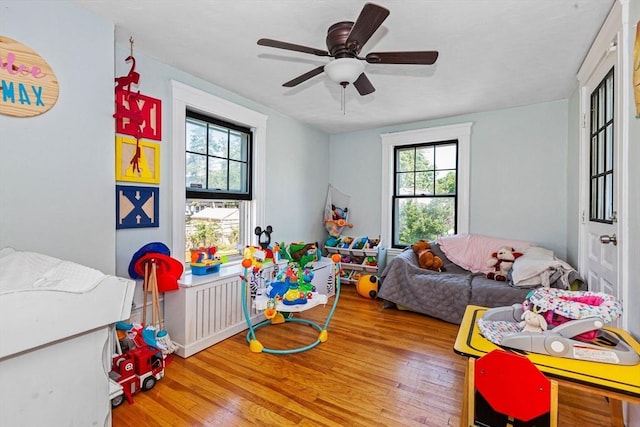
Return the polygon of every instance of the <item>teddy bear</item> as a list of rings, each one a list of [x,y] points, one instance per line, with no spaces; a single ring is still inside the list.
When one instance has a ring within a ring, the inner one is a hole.
[[[412,245],[412,249],[417,256],[419,265],[422,268],[440,272],[445,270],[443,267],[443,263],[442,259],[438,256],[433,254],[431,247],[429,242],[425,240],[419,240]]]
[[[516,252],[514,248],[506,246],[498,248],[497,252],[492,253],[491,257],[487,262],[487,266],[494,268],[494,271],[489,272],[486,274],[486,278],[498,281],[507,281],[507,276],[512,267],[515,260],[523,254],[519,252]]]

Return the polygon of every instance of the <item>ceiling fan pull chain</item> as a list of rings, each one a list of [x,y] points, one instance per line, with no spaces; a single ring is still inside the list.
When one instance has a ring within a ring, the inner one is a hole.
[[[341,93],[341,110],[343,113],[343,115],[346,115],[346,87],[347,85],[343,83],[342,85],[341,83],[342,88]]]

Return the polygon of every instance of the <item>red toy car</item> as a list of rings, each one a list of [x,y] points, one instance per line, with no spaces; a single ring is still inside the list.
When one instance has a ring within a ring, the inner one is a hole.
[[[123,354],[114,356],[112,360],[112,369],[110,373],[110,378],[122,387],[122,393],[116,392],[112,394],[111,403],[114,408],[118,406],[126,399],[131,405],[133,401],[132,395],[141,390],[147,391],[153,388],[157,380],[163,378],[166,364],[165,357],[160,350],[147,345],[132,349]]]

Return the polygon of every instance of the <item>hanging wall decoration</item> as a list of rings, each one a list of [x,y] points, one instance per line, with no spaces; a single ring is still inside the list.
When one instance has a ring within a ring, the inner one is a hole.
[[[116,100],[116,132],[119,133],[152,140],[161,140],[161,100],[144,95],[139,92],[133,92],[126,90],[119,90],[116,88],[115,96]]]
[[[59,92],[58,80],[51,66],[37,53],[25,45],[8,37],[0,35],[0,114],[16,117],[33,117],[49,111],[55,104],[58,98]]]
[[[116,136],[116,181],[123,181],[154,184],[160,183],[160,145],[156,143],[123,136]]]
[[[140,74],[135,70],[136,62],[133,52],[133,39],[130,38],[130,54],[124,61],[131,64],[129,71],[126,75],[115,78],[115,88],[116,102],[115,106],[116,132],[134,137],[135,145],[132,149],[131,139],[116,138],[116,180],[152,183],[159,183],[159,145],[151,143],[141,142],[142,137],[157,140],[161,140],[161,101],[141,94],[139,90],[135,90],[140,81]]]
[[[154,227],[159,227],[158,215],[159,211],[159,187],[130,186],[116,185],[116,229]]]

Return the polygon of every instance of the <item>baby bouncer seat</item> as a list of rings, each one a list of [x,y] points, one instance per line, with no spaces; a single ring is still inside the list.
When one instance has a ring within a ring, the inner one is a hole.
[[[624,365],[634,365],[640,363],[640,356],[623,340],[604,328],[608,324],[615,321],[622,313],[621,302],[609,294],[587,291],[571,291],[552,288],[540,288],[531,292],[524,303],[489,309],[478,322],[478,326],[483,336],[493,343],[503,347],[529,352],[573,359]]]

